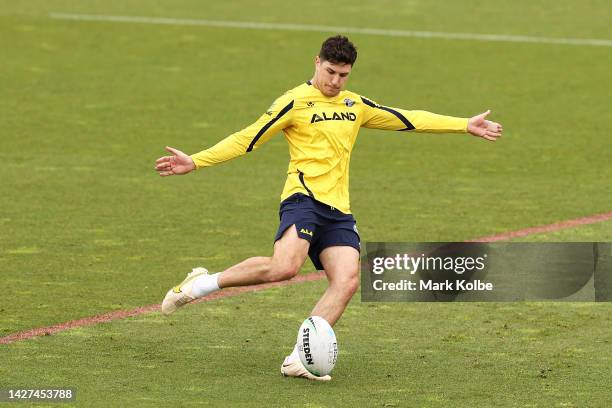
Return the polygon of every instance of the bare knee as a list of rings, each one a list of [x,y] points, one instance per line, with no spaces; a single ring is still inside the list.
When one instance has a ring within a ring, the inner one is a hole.
[[[346,285],[346,290],[348,296],[351,297],[356,293],[358,289],[360,284],[359,276],[360,275],[357,274],[353,275],[347,280]]]
[[[351,298],[357,292],[360,283],[359,278],[358,272],[354,272],[338,278],[331,282],[330,281],[330,285],[335,287],[347,300]]]
[[[266,281],[273,282],[282,281],[291,279],[297,275],[300,269],[300,266],[296,264],[286,263],[281,263],[277,264],[273,262],[273,264],[269,272],[266,277]]]
[[[360,286],[360,278],[358,273],[354,275],[355,276],[351,279],[350,288],[351,292],[351,296],[355,294],[358,290]]]

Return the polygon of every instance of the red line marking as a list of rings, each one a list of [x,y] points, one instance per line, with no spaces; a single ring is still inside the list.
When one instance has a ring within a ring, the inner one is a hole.
[[[540,226],[526,228],[515,231],[511,231],[474,239],[467,241],[468,242],[494,242],[506,240],[525,236],[535,234],[558,231],[559,230],[584,225],[592,224],[612,219],[612,212],[605,213],[592,215],[570,220],[563,221],[551,224]]]
[[[48,335],[78,327],[89,326],[135,316],[159,310],[161,305],[156,304],[128,310],[121,310],[64,322],[51,326],[35,328],[0,337],[0,344],[7,344],[28,339],[35,337]],[[612,212],[608,212],[555,223],[496,234],[489,236],[473,239],[465,242],[496,242],[529,235],[548,232],[606,221],[612,219]],[[222,298],[231,297],[246,293],[264,290],[269,288],[286,286],[311,281],[323,279],[326,275],[320,271],[304,275],[300,275],[288,281],[278,282],[241,287],[229,288],[193,302],[198,303]]]
[[[95,324],[109,322],[115,320],[122,319],[160,310],[161,304],[154,304],[148,306],[140,307],[129,310],[120,310],[89,317],[68,321],[51,326],[35,328],[15,333],[4,337],[0,337],[0,344],[7,344],[28,339],[35,337],[50,335],[63,331],[78,327],[90,326]],[[311,281],[319,280],[325,277],[324,272],[315,272],[305,275],[300,275],[290,280],[286,281],[269,283],[250,286],[229,288],[193,302],[194,304],[222,298],[237,296],[244,293],[250,292],[254,292],[276,287],[281,287]]]

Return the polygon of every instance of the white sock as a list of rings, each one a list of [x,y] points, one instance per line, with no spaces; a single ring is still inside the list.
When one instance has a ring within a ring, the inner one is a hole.
[[[297,348],[297,344],[296,344],[292,352],[289,356],[289,360],[292,361],[299,360],[299,356]]]
[[[204,275],[200,276],[194,280],[192,288],[192,294],[195,298],[199,298],[207,295],[216,291],[220,289],[218,285],[218,277],[220,273],[216,273],[211,275]]]

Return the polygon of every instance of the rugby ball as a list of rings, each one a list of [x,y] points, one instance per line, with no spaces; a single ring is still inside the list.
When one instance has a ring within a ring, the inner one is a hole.
[[[324,318],[317,316],[310,316],[302,324],[299,330],[297,340],[297,348],[300,359],[305,368],[312,374],[318,376],[324,376],[330,374],[336,363],[338,351],[336,336],[331,326]]]

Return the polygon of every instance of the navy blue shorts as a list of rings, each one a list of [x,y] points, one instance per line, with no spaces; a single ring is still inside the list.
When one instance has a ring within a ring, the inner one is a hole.
[[[280,225],[276,234],[275,241],[279,240],[287,229],[295,224],[298,236],[310,242],[309,256],[317,270],[324,270],[318,255],[327,247],[336,246],[350,246],[360,251],[360,241],[354,217],[350,214],[346,214],[334,208],[315,200],[307,195],[297,193],[284,200],[281,204],[279,212],[280,220]]]

